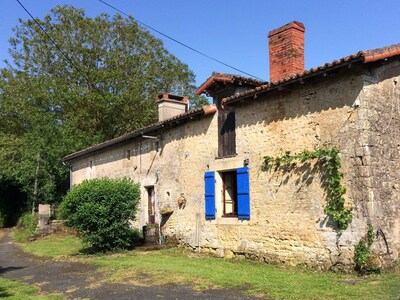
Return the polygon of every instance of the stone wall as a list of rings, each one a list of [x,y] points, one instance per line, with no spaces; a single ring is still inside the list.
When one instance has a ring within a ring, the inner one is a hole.
[[[353,261],[354,247],[367,231],[367,224],[371,223],[380,235],[372,250],[391,260],[398,258],[400,246],[399,189],[399,128],[399,86],[397,82],[400,65],[396,62],[377,68],[372,73],[366,69],[349,69],[303,84],[294,85],[287,89],[249,100],[239,105],[236,110],[236,133],[237,157],[217,159],[217,115],[209,116],[154,133],[160,137],[158,152],[154,147],[155,140],[149,139],[136,140],[108,148],[73,162],[72,183],[77,184],[84,179],[103,177],[129,177],[142,185],[142,201],[135,225],[141,228],[147,221],[147,186],[154,186],[156,195],[157,223],[160,223],[164,237],[177,240],[191,247],[213,252],[222,257],[241,255],[266,261],[296,264],[304,263],[321,269],[338,268],[351,265]],[[284,174],[277,172],[262,170],[263,157],[280,155],[287,151],[296,152],[321,146],[325,141],[340,148],[347,204],[353,208],[354,218],[349,228],[340,235],[324,212],[325,196],[321,183],[322,172],[311,163],[295,173]],[[204,216],[204,172],[230,170],[243,166],[245,160],[249,161],[251,214],[250,220],[239,220],[235,218],[223,218],[221,214],[221,180],[217,177],[217,219],[208,221]],[[183,194],[187,202],[180,206],[177,199]],[[126,158],[127,149],[131,149],[131,159]]]
[[[153,186],[155,190],[156,211],[156,222],[164,227],[165,234],[182,239],[191,244],[191,239],[187,233],[192,234],[193,224],[197,214],[204,215],[203,194],[203,174],[207,166],[216,154],[216,118],[210,117],[200,119],[152,134],[160,139],[138,139],[120,144],[101,150],[72,162],[71,185],[75,185],[87,179],[107,177],[112,178],[128,177],[141,184],[141,202],[134,226],[140,228],[148,222],[148,197],[146,188]],[[187,200],[185,207],[179,207],[177,201],[182,192]],[[127,150],[130,150],[131,155],[130,159],[127,158]],[[159,148],[155,149],[157,142]]]
[[[351,77],[339,74],[334,77],[325,79],[315,84],[293,87],[292,89],[263,98],[259,97],[237,107],[236,112],[237,160],[242,161],[248,158],[250,167],[251,211],[251,219],[247,222],[236,222],[236,224],[219,224],[221,220],[206,223],[204,246],[212,248],[223,256],[224,249],[229,249],[228,257],[232,252],[272,262],[305,263],[324,269],[331,266],[339,253],[337,245],[337,234],[324,213],[325,199],[318,172],[311,167],[306,167],[296,174],[282,174],[278,172],[262,172],[263,157],[281,155],[286,151],[299,152],[305,149],[312,150],[326,142],[338,144],[341,132],[354,118],[350,110],[363,87],[363,82],[360,76]]]
[[[399,77],[400,62],[392,62],[363,74],[363,89],[359,95],[358,99],[357,119],[352,128],[348,128],[351,138],[347,143],[343,140],[341,144],[349,165],[348,180],[351,189],[348,193],[352,200],[354,208],[353,213],[354,217],[347,241],[347,245],[353,245],[366,235],[369,223],[373,226],[377,241],[372,246],[373,253],[379,255],[380,263],[385,265],[399,258],[400,244],[400,175],[398,171],[400,167],[400,94]]]
[[[269,261],[283,261],[296,264],[301,262],[322,268],[341,268],[353,264],[354,246],[366,235],[369,222],[378,234],[372,250],[379,255],[383,264],[399,257],[399,173],[399,108],[400,102],[398,80],[400,65],[396,62],[377,68],[373,74],[368,70],[358,70],[355,76],[348,71],[309,85],[302,86],[261,99],[249,100],[255,102],[251,105],[243,105],[237,108],[237,156],[249,159],[251,168],[251,200],[252,218],[247,224],[238,229],[216,228],[213,232],[213,238],[224,240],[223,236],[236,236],[236,243],[232,244],[232,238],[227,243],[232,251],[238,253],[250,253],[254,256]],[[263,155],[274,156],[281,155],[286,151],[296,152],[321,146],[325,142],[337,145],[341,150],[342,170],[345,174],[344,183],[347,189],[346,197],[349,206],[353,207],[354,218],[348,230],[339,235],[324,212],[325,197],[320,180],[321,174],[312,165],[296,174],[282,174],[278,172],[265,172],[261,171]]]

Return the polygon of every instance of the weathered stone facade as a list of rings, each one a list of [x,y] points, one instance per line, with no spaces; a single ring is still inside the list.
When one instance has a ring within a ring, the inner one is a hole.
[[[390,59],[367,64],[360,62],[326,70],[298,80],[289,81],[282,88],[258,90],[247,94],[234,103],[228,99],[227,104],[235,108],[236,155],[232,157],[218,158],[218,111],[171,126],[155,127],[150,137],[139,136],[98,149],[87,151],[67,159],[71,165],[71,185],[79,184],[84,179],[107,177],[113,178],[128,177],[141,184],[142,200],[135,226],[141,227],[148,222],[148,187],[154,187],[156,207],[156,222],[160,224],[164,238],[175,239],[190,247],[213,252],[222,257],[240,255],[270,262],[283,262],[293,264],[306,264],[322,269],[334,268],[342,269],[353,265],[354,246],[367,234],[368,223],[372,225],[377,237],[372,249],[380,258],[383,265],[399,259],[400,243],[400,93],[400,65],[399,56]],[[318,148],[325,143],[336,145],[340,150],[347,205],[352,208],[353,219],[349,227],[340,234],[324,211],[325,193],[321,183],[322,172],[311,163],[294,173],[263,171],[263,156],[277,156],[289,150],[293,153]],[[222,172],[239,168],[249,166],[250,190],[250,219],[224,217],[222,211]],[[205,219],[204,174],[208,171],[215,171],[216,203],[216,217],[210,220]],[[186,203],[177,203],[180,196],[185,197]],[[222,97],[214,97],[217,106]]]

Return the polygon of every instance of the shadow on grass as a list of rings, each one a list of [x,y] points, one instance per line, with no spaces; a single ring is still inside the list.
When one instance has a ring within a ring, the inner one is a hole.
[[[6,291],[8,290],[4,289],[6,288],[0,287],[0,298],[4,298],[13,296],[13,295]]]

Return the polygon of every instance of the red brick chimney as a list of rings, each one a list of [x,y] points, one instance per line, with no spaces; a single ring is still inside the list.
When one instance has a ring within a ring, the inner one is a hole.
[[[300,22],[294,21],[290,23],[269,32],[268,36],[269,42],[269,52],[270,74],[270,81],[273,82],[285,78],[291,74],[303,72],[304,70],[304,38],[305,26]]]

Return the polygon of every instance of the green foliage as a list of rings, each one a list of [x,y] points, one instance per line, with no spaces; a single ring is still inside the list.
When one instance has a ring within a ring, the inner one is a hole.
[[[12,60],[7,67],[0,70],[0,186],[4,180],[10,180],[28,197],[30,202],[52,203],[60,201],[68,188],[68,168],[62,165],[61,160],[64,155],[142,127],[156,121],[156,95],[165,91],[191,97],[195,90],[193,72],[163,47],[163,43],[138,25],[133,18],[124,18],[117,14],[113,16],[102,14],[94,18],[86,17],[84,10],[66,6],[58,6],[42,19],[36,19],[69,59],[65,58],[33,20],[22,21],[14,29],[14,35],[10,40],[10,53]],[[198,97],[190,105],[203,104],[205,98]]]
[[[375,237],[373,226],[369,222],[368,229],[366,237],[367,243],[362,238],[355,247],[354,251],[354,255],[355,269],[359,272],[363,274],[370,273],[379,273],[382,271],[375,266],[371,265],[370,260],[373,254],[371,252],[371,247],[374,241]]]
[[[372,224],[369,223],[368,226],[367,237],[368,245],[369,249],[372,245],[374,241],[375,237],[374,230]]]
[[[38,222],[38,218],[37,215],[33,216],[31,212],[24,212],[18,220],[16,228],[14,232],[14,239],[18,242],[27,242],[31,236],[35,233]]]
[[[285,172],[289,172],[309,161],[316,160],[325,174],[325,179],[323,179],[322,183],[326,191],[326,201],[325,212],[333,219],[339,230],[345,230],[352,219],[351,208],[345,207],[345,200],[343,196],[346,191],[345,187],[342,185],[343,173],[340,172],[341,164],[338,147],[330,147],[325,143],[323,147],[314,151],[304,150],[300,153],[292,154],[290,151],[286,151],[284,155],[276,157],[265,156],[263,163],[263,170],[267,171],[272,169],[276,171],[281,170]]]
[[[370,257],[370,249],[366,243],[362,240],[361,239],[355,247],[354,260],[354,261],[356,265],[356,269],[360,269],[364,268],[365,265],[366,267],[367,262]]]
[[[139,185],[134,183],[128,179],[101,179],[87,180],[76,186],[67,194],[60,207],[61,216],[65,219],[65,225],[73,227],[81,237],[85,247],[90,251],[99,252],[117,249],[127,249],[131,244],[134,231],[130,228],[129,223],[135,216],[140,198],[140,192]]]

